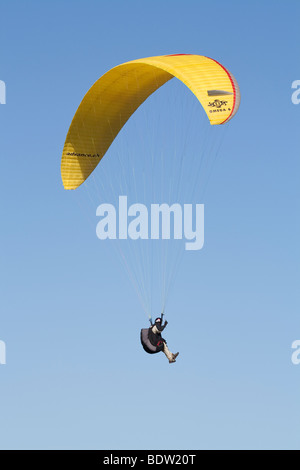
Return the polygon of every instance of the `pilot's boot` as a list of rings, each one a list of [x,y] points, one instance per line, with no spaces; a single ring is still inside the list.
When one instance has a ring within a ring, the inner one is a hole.
[[[174,362],[179,354],[179,352],[178,352],[174,354],[173,355],[173,356]]]
[[[171,352],[168,348],[166,343],[164,343],[164,347],[163,351],[167,358],[168,358],[170,364],[171,363],[176,362],[176,357],[177,357],[179,353],[174,354],[172,353]]]

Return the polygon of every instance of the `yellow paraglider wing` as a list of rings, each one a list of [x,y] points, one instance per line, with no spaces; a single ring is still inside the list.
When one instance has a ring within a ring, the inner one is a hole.
[[[184,54],[175,55],[159,56],[131,61],[115,67],[102,76],[90,89],[84,97],[75,114],[67,135],[63,151],[61,166],[61,174],[65,189],[75,189],[83,183],[96,167],[123,126],[140,105],[155,91],[168,81],[174,77],[178,78],[191,90],[201,103],[212,125],[227,123],[235,114],[239,106],[240,96],[238,85],[231,73],[215,60],[203,56]]]

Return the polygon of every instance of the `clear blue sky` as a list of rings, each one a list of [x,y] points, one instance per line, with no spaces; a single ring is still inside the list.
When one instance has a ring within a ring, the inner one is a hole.
[[[0,337],[7,346],[7,365],[0,365],[0,448],[193,449],[270,448],[300,449],[300,367],[291,363],[291,343],[300,337],[299,310],[299,195],[299,135],[300,107],[291,103],[291,82],[300,78],[299,57],[299,28],[300,6],[299,1],[150,1],[61,1],[1,2],[0,57],[0,79],[5,81],[7,89],[6,105],[0,105],[1,204]],[[74,195],[63,190],[60,175],[60,159],[66,133],[77,106],[92,83],[113,66],[135,58],[183,52],[200,54],[215,58],[231,70],[240,84],[242,100],[239,112],[231,124],[204,198],[205,210],[205,248],[191,256],[184,255],[166,311],[169,324],[165,335],[172,350],[181,351],[177,363],[170,366],[162,355],[146,356],[139,343],[139,329],[148,323],[136,295],[110,245],[100,245],[93,228],[82,216]]]

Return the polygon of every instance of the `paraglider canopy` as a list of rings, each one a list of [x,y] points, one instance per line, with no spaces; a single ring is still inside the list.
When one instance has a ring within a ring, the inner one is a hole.
[[[218,62],[213,59],[203,56],[188,54],[175,54],[173,55],[159,56],[135,60],[125,63],[111,69],[105,74],[92,86],[83,99],[74,117],[67,135],[63,151],[61,166],[61,174],[65,189],[75,189],[82,184],[93,171],[100,161],[123,126],[140,105],[155,91],[175,76],[191,90],[201,103],[212,125],[224,124],[230,120],[237,112],[240,100],[239,88],[236,81],[230,72]]]

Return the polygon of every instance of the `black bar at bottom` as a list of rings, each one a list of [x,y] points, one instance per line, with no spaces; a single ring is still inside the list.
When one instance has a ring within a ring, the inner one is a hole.
[[[170,466],[175,465],[199,465],[200,461],[200,450],[162,450],[158,451],[144,450],[56,450],[2,450],[0,457],[5,458],[10,462],[11,467],[21,461],[23,467],[25,463],[32,466],[37,463],[42,469],[46,462],[50,466],[57,467],[64,463],[68,465],[73,464],[77,467],[81,465],[85,468],[91,469],[106,468],[113,466],[121,466],[124,468],[138,468],[153,467],[157,465],[166,465]]]

